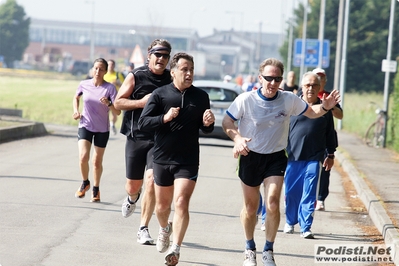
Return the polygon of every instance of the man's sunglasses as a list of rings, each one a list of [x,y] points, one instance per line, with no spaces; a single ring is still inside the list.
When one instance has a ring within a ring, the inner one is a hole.
[[[164,57],[162,58],[166,59],[169,59],[170,58],[170,54],[161,53],[155,52],[156,53],[152,53],[158,58]]]
[[[263,76],[262,74],[262,76],[266,81],[271,82],[274,80],[277,82],[281,82],[283,79],[283,77],[279,77],[267,76]]]

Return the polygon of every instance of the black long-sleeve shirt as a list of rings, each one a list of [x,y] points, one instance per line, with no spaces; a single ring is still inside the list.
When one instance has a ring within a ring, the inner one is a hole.
[[[138,125],[139,129],[145,131],[155,131],[154,156],[154,162],[161,164],[199,165],[199,128],[205,133],[213,132],[214,127],[214,123],[207,127],[203,126],[203,115],[206,109],[210,109],[210,103],[208,94],[204,91],[196,87],[192,86],[182,92],[175,87],[173,83],[156,89],[152,94],[142,112]],[[179,115],[170,122],[163,123],[163,117],[168,112],[171,107],[180,107]]]

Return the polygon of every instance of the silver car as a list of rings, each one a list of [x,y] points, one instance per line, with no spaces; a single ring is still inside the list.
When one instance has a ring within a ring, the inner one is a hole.
[[[193,85],[197,87],[202,89],[207,92],[209,96],[211,109],[215,116],[215,127],[213,132],[209,134],[204,134],[200,129],[200,136],[207,136],[218,137],[226,139],[228,137],[224,132],[222,128],[222,121],[227,109],[238,95],[242,92],[241,87],[233,83],[227,83],[219,81],[203,80],[198,80],[193,82]]]

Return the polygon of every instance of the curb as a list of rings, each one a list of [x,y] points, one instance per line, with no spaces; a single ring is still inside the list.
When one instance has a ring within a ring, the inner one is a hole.
[[[385,245],[392,245],[392,258],[395,265],[399,265],[399,231],[395,227],[383,206],[383,204],[380,199],[378,199],[368,186],[357,169],[353,165],[348,158],[344,156],[341,152],[337,150],[336,153],[336,157],[343,169],[348,175],[355,187],[359,197],[367,208],[369,215],[374,224],[382,235],[384,239]]]
[[[0,129],[0,143],[26,138],[28,138],[47,135],[48,133],[43,123],[27,122],[22,124],[24,125],[12,126]]]

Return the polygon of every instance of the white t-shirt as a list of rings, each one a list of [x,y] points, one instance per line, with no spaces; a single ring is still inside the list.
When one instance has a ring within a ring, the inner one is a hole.
[[[240,94],[231,105],[226,112],[233,120],[238,121],[238,129],[242,137],[253,139],[247,143],[250,150],[261,154],[268,154],[283,150],[287,145],[290,117],[300,115],[307,111],[308,106],[301,98],[290,92],[278,91],[274,98],[267,98],[261,94],[261,87],[260,89]]]

